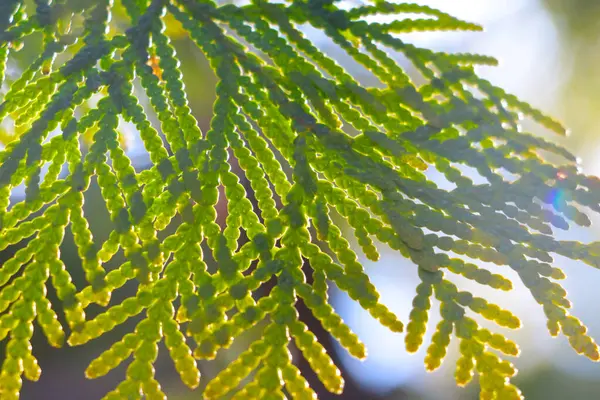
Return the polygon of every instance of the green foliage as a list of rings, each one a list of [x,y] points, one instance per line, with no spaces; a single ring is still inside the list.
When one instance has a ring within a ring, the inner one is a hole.
[[[41,372],[30,343],[36,325],[53,346],[86,344],[135,316],[142,315],[135,328],[92,361],[85,375],[98,378],[132,357],[124,379],[105,399],[165,398],[152,367],[163,340],[184,383],[193,389],[201,382],[196,360],[213,358],[252,326],[262,329],[262,336],[206,386],[203,396],[214,400],[235,392],[234,399],[315,398],[315,394],[292,361],[288,345],[294,342],[330,392],[341,393],[345,384],[337,368],[294,308],[300,299],[351,355],[363,359],[366,348],[327,302],[328,285],[337,285],[382,324],[399,333],[405,326],[383,303],[341,230],[349,226],[368,259],[378,260],[378,246],[388,245],[418,266],[420,280],[405,333],[407,351],[414,352],[422,345],[433,295],[440,303],[441,316],[424,360],[428,371],[440,367],[453,336],[461,343],[455,381],[464,386],[478,373],[482,399],[515,399],[523,397],[509,379],[517,370],[504,356],[518,356],[518,345],[482,327],[469,315],[474,313],[503,327],[517,329],[521,323],[512,313],[460,289],[450,281],[454,273],[501,291],[511,291],[512,281],[458,256],[504,266],[513,270],[541,306],[551,335],[565,334],[575,351],[598,361],[598,348],[580,321],[570,314],[566,292],[557,281],[566,276],[552,264],[554,254],[598,266],[599,246],[554,239],[554,230],[591,224],[582,207],[599,212],[600,180],[579,173],[574,156],[564,149],[519,129],[522,115],[561,135],[566,133],[559,123],[473,73],[476,64],[496,64],[493,58],[475,54],[447,54],[412,46],[393,34],[437,30],[481,30],[479,26],[424,6],[382,2],[346,9],[326,0],[300,0],[282,4],[255,0],[243,6],[200,0],[99,0],[95,1],[5,0],[0,3],[0,82],[11,57],[30,36],[41,36],[43,49],[3,95],[0,118],[15,128],[1,137],[7,144],[0,153],[0,251],[23,241],[24,245],[0,268],[0,339],[9,338],[0,376],[0,398],[18,398],[23,378],[36,381]],[[170,34],[188,35],[208,59],[218,79],[211,129],[202,133],[190,109]],[[299,31],[303,23],[318,28],[379,80],[377,87],[364,87]],[[104,243],[95,238],[83,213],[84,193],[95,176],[111,218],[112,232]],[[119,119],[135,124],[153,165],[137,173],[120,144]],[[72,232],[88,285],[77,289],[59,255],[66,229]],[[418,86],[387,52],[401,52],[423,78]],[[131,280],[138,283],[136,294],[118,304],[110,303],[111,294]],[[61,324],[46,295],[48,283],[56,290],[67,324]],[[424,174],[436,169],[457,187],[446,192]],[[216,221],[220,189],[227,199],[227,221],[223,230]],[[9,205],[11,190],[25,182],[26,199]],[[460,165],[474,168],[487,183],[476,184],[460,170]],[[136,98],[143,90],[157,119],[156,125]],[[111,12],[124,13],[129,21],[126,29],[111,24]],[[207,245],[218,265],[216,273],[208,270],[202,244]],[[111,271],[105,265],[122,249],[127,261]],[[391,23],[366,22],[365,17],[387,14],[397,16]],[[158,237],[176,217],[182,221],[174,234]],[[86,310],[94,303],[106,308],[98,316],[86,319]],[[243,175],[234,174],[228,159],[235,156]],[[277,285],[267,293],[260,289],[273,278]],[[301,266],[309,262],[313,278],[307,279]],[[82,146],[87,133],[94,133],[89,148]],[[182,25],[165,31],[166,20]],[[255,371],[255,378],[243,387],[246,377]],[[241,177],[250,183],[252,193],[241,184]],[[516,177],[507,181],[503,169]],[[82,27],[70,23],[82,17]],[[60,174],[66,162],[69,174]]]

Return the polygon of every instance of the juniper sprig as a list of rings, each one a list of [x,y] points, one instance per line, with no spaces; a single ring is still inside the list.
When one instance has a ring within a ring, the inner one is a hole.
[[[556,254],[599,267],[599,245],[555,239],[554,230],[591,225],[584,210],[600,212],[600,180],[580,173],[574,156],[563,148],[520,129],[521,118],[528,118],[561,136],[566,131],[559,123],[475,74],[477,64],[496,65],[496,60],[485,55],[436,52],[407,43],[396,34],[417,31],[481,30],[480,26],[418,4],[378,2],[348,8],[330,0],[296,0],[284,3],[255,0],[246,5],[216,4],[209,0],[34,1],[6,0],[0,3],[0,82],[5,82],[0,111],[2,149],[0,153],[0,251],[22,242],[20,249],[0,267],[0,339],[8,338],[0,375],[0,398],[18,399],[23,379],[37,380],[41,373],[30,342],[37,325],[53,347],[84,345],[140,314],[136,327],[97,357],[85,371],[87,378],[100,377],[130,359],[125,378],[105,399],[166,398],[152,368],[163,340],[183,382],[192,389],[200,385],[199,359],[212,359],[249,328],[262,329],[262,336],[205,386],[204,397],[213,400],[231,394],[240,399],[317,398],[293,362],[288,344],[295,343],[328,391],[341,394],[345,381],[324,348],[298,316],[295,304],[300,298],[328,332],[354,357],[365,358],[368,350],[328,303],[328,287],[335,284],[391,331],[401,332],[406,327],[381,301],[344,232],[350,230],[367,258],[377,261],[382,244],[398,251],[417,266],[420,278],[406,330],[406,348],[411,353],[422,347],[433,296],[439,301],[441,318],[426,353],[425,366],[429,372],[440,367],[453,336],[461,343],[455,382],[464,386],[478,373],[481,399],[520,399],[521,393],[510,381],[517,369],[503,357],[519,355],[518,344],[477,324],[474,314],[513,330],[522,324],[511,312],[460,289],[452,282],[453,273],[498,290],[511,291],[512,281],[468,260],[478,260],[513,269],[546,314],[550,335],[565,334],[574,350],[597,362],[600,354],[584,325],[569,313],[570,304],[559,282],[566,275],[552,264]],[[165,21],[175,21],[208,60],[218,80],[211,127],[202,133],[190,108],[177,55]],[[377,78],[378,85],[367,88],[302,34],[301,26],[308,24],[319,30]],[[104,242],[95,237],[83,212],[84,195],[95,176],[110,216],[111,234]],[[153,165],[137,173],[121,144],[120,120],[135,126]],[[70,267],[61,261],[59,248],[68,229],[73,235],[88,286],[80,290],[72,282]],[[17,77],[4,72],[23,42],[40,34],[42,51]],[[389,53],[403,53],[425,82],[417,85]],[[110,302],[112,293],[130,281],[137,282],[136,294],[116,304]],[[49,283],[55,288],[67,325],[61,324],[46,294]],[[457,188],[443,191],[424,172],[435,169]],[[216,221],[220,192],[226,196],[227,217],[223,229]],[[12,189],[25,183],[25,199],[10,203]],[[106,264],[121,250],[127,261],[112,270]],[[366,22],[373,15],[395,15],[391,23]],[[94,318],[86,318],[86,309],[94,303],[105,308]],[[472,167],[486,183],[475,184],[463,167]],[[115,24],[111,14],[119,8],[128,20]],[[175,233],[163,235],[176,216],[181,220]],[[301,267],[307,261],[313,273],[309,281]],[[208,257],[217,261],[217,271],[207,268]],[[233,171],[229,157],[235,157],[241,169]],[[265,293],[266,282],[275,279],[277,285]],[[142,93],[149,103],[146,109],[138,100]],[[256,378],[244,386],[245,378],[254,372]]]

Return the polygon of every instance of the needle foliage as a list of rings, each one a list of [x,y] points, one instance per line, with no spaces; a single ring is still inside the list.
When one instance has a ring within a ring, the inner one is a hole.
[[[579,320],[568,312],[571,305],[560,282],[566,275],[552,262],[557,255],[598,267],[600,246],[556,239],[554,231],[591,225],[587,213],[600,212],[600,180],[580,173],[575,157],[567,150],[519,128],[522,119],[532,120],[558,135],[567,133],[557,121],[475,74],[475,65],[497,63],[488,55],[450,54],[417,47],[402,40],[402,34],[418,31],[479,31],[481,26],[417,4],[376,1],[353,7],[332,0],[254,1],[244,5],[218,5],[209,0],[1,0],[0,5],[0,81],[4,81],[0,107],[2,149],[0,153],[0,250],[22,243],[20,249],[0,267],[0,339],[8,339],[0,374],[0,398],[18,399],[23,378],[36,381],[41,374],[30,339],[39,328],[52,346],[83,346],[133,317],[139,318],[135,328],[98,356],[85,371],[87,378],[101,377],[122,363],[129,362],[124,379],[104,399],[166,398],[152,368],[162,341],[184,383],[194,389],[202,380],[196,361],[212,358],[250,328],[261,328],[261,336],[204,387],[206,399],[311,399],[317,397],[293,362],[289,344],[300,350],[329,392],[341,393],[345,384],[338,369],[315,336],[298,317],[296,305],[301,299],[328,332],[352,355],[362,360],[368,351],[328,303],[328,288],[335,284],[390,330],[404,333],[409,353],[422,347],[433,297],[439,301],[441,318],[426,352],[425,367],[431,371],[440,367],[452,339],[461,343],[455,374],[457,385],[465,385],[478,374],[481,399],[519,399],[523,396],[510,380],[517,372],[510,360],[520,349],[503,335],[479,326],[476,315],[513,330],[522,324],[511,312],[463,290],[451,281],[456,274],[511,295],[512,281],[485,268],[492,263],[512,271],[540,305],[551,336],[565,335],[576,352],[598,361],[598,347]],[[420,278],[409,320],[401,322],[383,303],[350,244],[357,243],[368,260],[378,260],[381,245],[393,249],[413,262]],[[172,43],[174,32],[190,39],[207,58],[218,80],[211,127],[203,133],[190,109],[178,58]],[[319,30],[377,79],[377,85],[363,85],[302,33],[307,25]],[[111,235],[105,240],[96,239],[83,212],[84,194],[95,179],[110,214]],[[135,126],[153,165],[138,173],[123,148],[119,127],[123,120]],[[59,249],[67,230],[73,235],[87,284],[80,288],[73,283],[72,268],[61,261]],[[41,49],[33,62],[15,74],[4,74],[23,43],[35,36]],[[111,302],[112,293],[131,281],[136,282],[135,293],[121,302]],[[444,191],[431,179],[430,170],[444,176],[455,188]],[[226,198],[226,224],[217,224],[217,202]],[[111,269],[106,265],[120,251],[127,261]],[[180,221],[175,233],[160,236],[175,218]],[[46,292],[51,284],[61,304],[51,304]],[[85,317],[90,305],[104,307],[100,315]],[[377,15],[395,16],[390,23],[369,22]],[[10,197],[15,188],[25,184],[25,198]],[[207,268],[208,257],[217,263],[216,272]],[[117,25],[110,14],[118,12],[124,16]]]

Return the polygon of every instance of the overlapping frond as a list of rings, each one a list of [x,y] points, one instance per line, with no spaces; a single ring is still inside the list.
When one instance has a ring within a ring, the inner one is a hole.
[[[336,285],[384,325],[399,333],[405,325],[383,304],[342,231],[349,228],[368,259],[377,260],[379,242],[399,252],[418,266],[420,279],[406,331],[406,350],[414,352],[422,345],[433,295],[439,300],[441,317],[427,351],[426,369],[438,369],[454,336],[461,343],[455,381],[464,386],[478,373],[482,399],[521,399],[521,393],[509,380],[517,369],[491,349],[512,357],[520,353],[516,343],[477,325],[475,314],[512,330],[522,324],[512,313],[460,289],[451,281],[453,273],[499,290],[511,291],[513,282],[459,256],[513,269],[541,306],[552,335],[564,334],[577,352],[598,361],[598,348],[579,320],[570,314],[561,270],[551,265],[555,254],[598,266],[599,246],[554,239],[554,230],[591,224],[581,207],[599,212],[600,180],[579,173],[575,157],[563,148],[519,130],[520,113],[558,134],[566,133],[559,123],[475,74],[474,64],[495,64],[495,59],[482,55],[435,52],[409,44],[394,34],[428,30],[480,30],[480,26],[421,5],[380,2],[344,10],[331,1],[308,0],[280,4],[257,0],[243,6],[200,0],[121,0],[132,26],[125,32],[109,31],[113,0],[86,2],[37,0],[31,9],[19,0],[7,0],[0,3],[0,83],[11,54],[28,35],[43,33],[43,52],[9,87],[0,106],[0,119],[13,119],[16,134],[0,133],[7,144],[0,154],[0,251],[20,242],[26,243],[0,268],[0,338],[9,338],[0,376],[0,398],[18,398],[22,377],[35,381],[41,373],[29,341],[37,324],[53,346],[85,344],[140,314],[136,327],[99,356],[85,371],[89,378],[101,376],[131,358],[124,380],[105,399],[165,398],[152,367],[163,340],[184,383],[193,388],[200,384],[197,359],[211,359],[249,328],[262,329],[263,335],[207,385],[204,397],[218,399],[233,391],[238,399],[316,398],[292,360],[288,344],[295,343],[330,392],[341,393],[344,383],[339,371],[307,326],[299,320],[295,305],[300,298],[328,332],[357,359],[367,356],[364,345],[327,302],[328,285]],[[165,18],[176,19],[209,61],[218,79],[214,114],[208,132],[201,132],[189,106],[177,56],[165,29]],[[319,29],[380,81],[378,87],[365,87],[301,33],[303,23]],[[111,234],[103,243],[93,236],[82,209],[85,193],[95,175],[110,216]],[[119,118],[136,126],[153,166],[138,174],[119,142]],[[72,232],[88,285],[78,292],[58,252],[66,230]],[[426,80],[416,85],[388,52],[400,51]],[[61,326],[45,292],[49,281],[56,290],[69,326]],[[111,294],[131,280],[138,282],[137,293],[118,304],[110,304]],[[160,125],[152,123],[136,97],[135,80],[141,84]],[[85,18],[81,33],[64,28],[65,10]],[[434,168],[457,188],[443,191],[425,174]],[[220,189],[228,202],[224,229],[216,221]],[[26,199],[9,205],[11,190],[25,182]],[[107,272],[106,264],[122,249],[127,262]],[[472,166],[487,183],[476,185],[460,166]],[[219,268],[210,272],[201,243],[206,243]],[[379,14],[396,15],[393,23],[370,22],[364,18]],[[157,239],[176,216],[182,221],[175,233]],[[106,309],[90,320],[84,312],[93,303]],[[64,64],[53,62],[75,44],[79,46]],[[234,173],[228,159],[234,155],[242,172]],[[313,271],[311,280],[302,272],[305,259]],[[273,278],[277,284],[268,293],[261,289]],[[83,139],[92,132],[91,145],[82,151]],[[559,162],[544,159],[541,151],[551,153]],[[102,97],[94,107],[87,101],[94,95]],[[517,177],[509,182],[502,169]],[[241,387],[252,372],[256,379]],[[60,174],[66,162],[69,174]]]

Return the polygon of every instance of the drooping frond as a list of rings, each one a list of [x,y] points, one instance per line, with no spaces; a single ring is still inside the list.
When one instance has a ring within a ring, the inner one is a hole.
[[[357,359],[367,356],[364,345],[327,302],[328,285],[337,285],[387,328],[400,333],[406,326],[383,304],[343,232],[349,228],[368,259],[377,260],[380,243],[397,251],[417,265],[420,278],[406,330],[406,350],[414,352],[422,345],[433,296],[440,301],[441,322],[437,325],[424,362],[428,371],[440,367],[451,339],[461,342],[456,370],[456,383],[465,385],[478,373],[482,399],[518,399],[522,394],[509,380],[517,371],[504,357],[520,353],[516,343],[477,325],[474,314],[515,330],[522,323],[510,312],[452,284],[453,273],[498,290],[511,291],[513,282],[459,256],[513,269],[546,314],[550,335],[564,334],[577,352],[598,361],[598,348],[580,321],[569,313],[570,304],[559,281],[566,276],[552,262],[555,254],[599,266],[599,246],[555,239],[554,230],[591,224],[582,207],[599,212],[600,180],[579,173],[575,157],[563,148],[520,130],[520,114],[559,134],[566,134],[559,123],[475,74],[476,64],[496,64],[488,55],[438,53],[409,44],[395,34],[417,31],[482,30],[477,25],[421,5],[380,1],[347,10],[330,1],[311,0],[276,3],[256,0],[247,5],[218,5],[208,0],[120,0],[129,24],[125,32],[111,25],[112,0],[87,2],[36,0],[34,5],[18,0],[5,0],[0,3],[0,82],[6,81],[0,117],[13,131],[0,130],[0,247],[25,243],[0,269],[0,338],[9,338],[0,376],[0,398],[18,398],[23,377],[35,381],[41,374],[31,344],[34,326],[39,326],[53,346],[86,344],[133,317],[142,315],[135,329],[98,356],[85,371],[88,378],[100,377],[130,359],[125,378],[105,399],[165,398],[152,368],[163,340],[184,383],[193,389],[201,382],[196,360],[213,358],[251,327],[262,329],[262,336],[206,386],[204,397],[217,400],[235,391],[235,399],[315,398],[315,394],[292,361],[288,346],[294,342],[329,391],[341,394],[344,384],[340,372],[295,310],[300,298],[328,332]],[[206,57],[218,79],[213,117],[207,132],[201,132],[189,106],[177,55],[165,28],[165,20],[176,20]],[[316,27],[378,79],[378,85],[367,88],[302,34],[301,25]],[[95,238],[83,212],[84,195],[95,176],[110,215],[111,233],[105,242]],[[137,173],[123,148],[119,128],[120,119],[135,126],[153,165]],[[41,33],[43,51],[17,78],[5,74],[8,62],[26,38]],[[78,291],[58,251],[67,229],[73,234],[88,286]],[[46,294],[49,283],[57,290],[68,324],[61,326]],[[110,304],[111,294],[131,280],[138,282],[137,293],[118,304]],[[403,54],[425,81],[417,85],[390,54],[391,50]],[[441,190],[425,172],[435,169],[457,188]],[[221,192],[228,200],[224,229],[218,223],[216,206]],[[105,266],[121,249],[127,261],[113,270]],[[11,192],[24,182],[26,198],[10,204]],[[158,124],[137,100],[140,89],[148,99]],[[85,310],[94,303],[106,307],[98,316],[86,318]],[[472,166],[486,183],[475,184],[463,168]],[[378,13],[396,16],[391,23],[367,22]],[[176,217],[182,220],[175,233],[158,240]],[[206,266],[209,256],[218,263],[216,273]],[[235,157],[241,172],[232,171],[229,157]],[[308,280],[302,268],[307,260],[313,276]],[[277,281],[272,291],[263,291],[270,279]],[[250,373],[257,374],[249,384],[241,386]],[[508,181],[502,170],[516,177]]]

